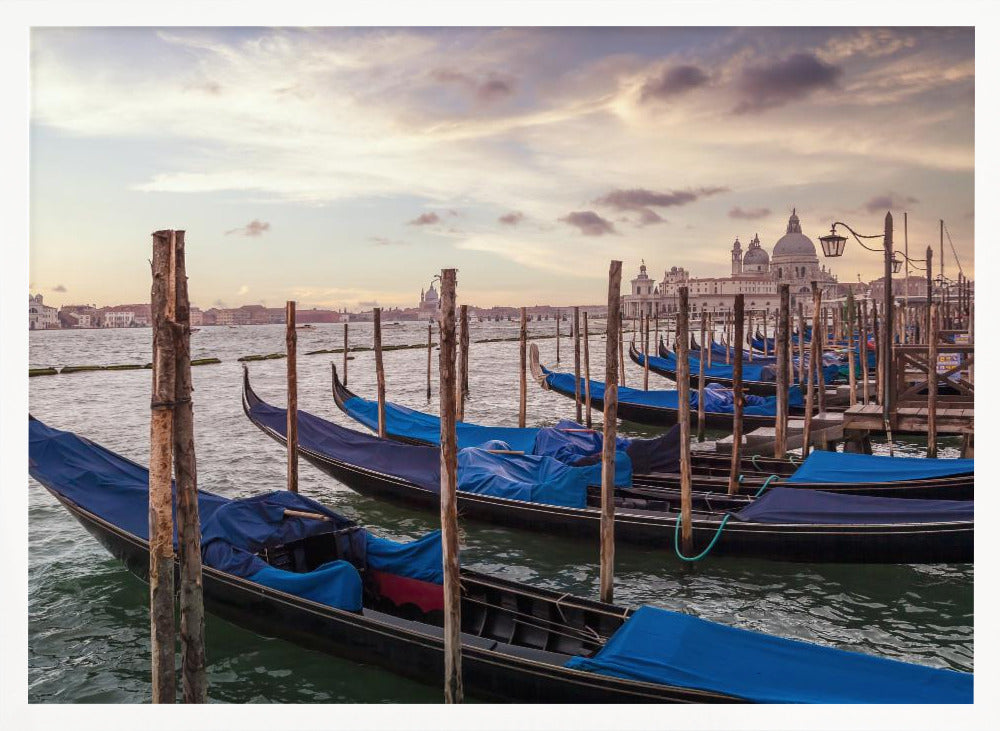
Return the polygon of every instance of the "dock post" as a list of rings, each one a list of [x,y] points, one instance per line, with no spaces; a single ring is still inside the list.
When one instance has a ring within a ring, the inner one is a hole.
[[[692,509],[690,435],[691,427],[690,408],[689,346],[690,342],[689,321],[688,287],[684,286],[678,289],[678,341],[677,362],[678,422],[680,426],[680,467],[681,489],[681,546],[685,555],[691,555],[693,544],[691,516]]]
[[[460,311],[458,355],[459,362],[458,377],[458,394],[457,398],[458,406],[457,421],[464,421],[464,413],[465,401],[469,394],[469,337],[468,304],[461,304]],[[522,366],[522,380],[524,377],[524,370]],[[525,348],[522,344],[522,353]]]
[[[426,380],[426,396],[429,402],[432,395],[431,383],[432,365],[432,352],[433,348],[432,337],[432,324],[428,322],[427,333],[427,357]]]
[[[443,269],[441,276],[441,297],[439,342],[440,406],[440,512],[442,536],[442,554],[444,581],[444,657],[445,665],[444,694],[446,703],[461,703],[463,699],[462,670],[460,561],[457,516],[457,441],[455,416],[456,412],[456,378],[455,369],[456,357],[455,312],[456,269]]]
[[[624,318],[620,318],[618,322],[618,350],[620,385],[625,388],[626,384],[624,350]]]
[[[869,369],[868,364],[868,304],[867,300],[863,300],[860,305],[860,319],[859,348],[861,363],[861,370],[863,374],[862,393],[862,401],[864,405],[868,405],[870,398]]]
[[[790,364],[789,357],[789,319],[790,293],[788,284],[780,284],[779,289],[779,307],[777,320],[775,324],[776,330],[776,338],[775,347],[777,374],[776,381],[777,409],[775,427],[775,443],[774,454],[775,458],[784,458],[787,451],[787,434],[789,407],[789,370]]]
[[[743,387],[743,369],[742,346],[736,350],[733,362],[733,394],[734,398],[733,421],[733,440],[728,490],[728,494],[736,494],[738,490],[741,465],[742,439]],[[734,305],[734,342],[741,343],[744,336],[744,294],[735,294]]]
[[[808,456],[811,446],[811,430],[813,411],[815,400],[815,383],[814,372],[817,368],[820,332],[818,326],[818,312],[820,295],[817,282],[811,282],[813,301],[813,312],[812,335],[810,342],[810,352],[807,367],[805,409],[804,418],[802,456],[804,460]]]
[[[560,347],[561,334],[560,333],[561,311],[557,309],[556,314],[556,364],[560,363],[561,358]]]
[[[798,354],[799,358],[798,375],[798,379],[801,389],[806,388],[806,374],[807,370],[806,366],[805,349],[805,334],[806,330],[805,326],[804,307],[803,303],[800,299],[797,304],[798,324]]]
[[[588,315],[586,310],[582,313],[583,333],[584,384],[585,400],[585,422],[587,429],[592,428],[592,406],[590,382],[589,334]]]
[[[152,703],[174,703],[176,699],[175,655],[173,515],[172,508],[171,469],[173,453],[173,423],[176,380],[175,367],[174,336],[169,324],[175,317],[176,288],[172,280],[173,231],[161,230],[153,233],[151,312],[153,331],[153,358],[150,433],[149,481],[149,570],[152,680]]]
[[[752,342],[753,336],[753,311],[751,311],[746,314],[747,319],[746,332],[746,343],[748,350],[748,361],[752,363],[754,359],[754,350]]]
[[[648,392],[649,370],[649,315],[644,313],[640,315],[640,343],[642,347],[644,357],[643,360],[643,390]]]
[[[287,301],[285,314],[286,326],[286,368],[287,390],[286,427],[287,468],[287,489],[292,492],[298,492],[298,454],[297,449],[298,443],[297,392],[297,367],[296,348],[297,344],[296,325],[296,301]]]
[[[884,354],[884,339],[882,335],[877,303],[873,302],[871,324],[873,336],[875,342],[876,362],[876,389],[875,396],[876,402],[880,405],[884,403],[884,390],[885,385],[883,380],[884,370],[883,358]]]
[[[765,358],[769,356],[768,337],[768,319],[767,321],[768,310],[764,309],[762,312],[763,336],[764,354]]]
[[[349,350],[348,339],[348,322],[344,322],[344,334],[343,357],[343,385],[347,387],[348,377],[348,354]]]
[[[813,342],[816,348],[816,363],[815,367],[817,394],[817,409],[820,414],[825,413],[826,399],[826,386],[823,367],[825,350],[828,342],[827,308],[822,307],[822,290],[818,287],[813,291],[814,303],[814,333]]]
[[[855,322],[854,318],[855,306],[853,290],[849,288],[846,301],[846,324],[848,349],[847,353],[849,374],[848,373],[849,387],[849,406],[854,406],[857,401],[857,385],[856,362],[864,362],[861,356],[860,337],[855,341]],[[855,359],[855,345],[857,341],[859,357]]]
[[[377,383],[377,433],[380,438],[386,438],[385,391],[385,381],[382,351],[381,324],[381,308],[376,306],[373,310],[373,329],[374,349]]]
[[[184,231],[176,231],[174,244],[175,318],[175,402],[173,422],[173,446],[176,481],[176,505],[180,586],[179,591],[182,694],[185,703],[207,703],[207,687],[204,633],[204,607],[202,586],[201,533],[197,492],[197,478],[193,415],[190,338],[190,308],[185,261]]]
[[[603,404],[603,423],[600,549],[600,600],[607,603],[613,603],[615,484],[615,468],[618,390],[617,383],[617,371],[620,355],[620,298],[622,261],[610,262],[609,274],[605,388]]]
[[[707,313],[705,309],[702,309],[701,316],[701,323],[699,361],[698,392],[698,405],[697,416],[698,420],[697,433],[697,438],[698,442],[705,442],[705,413],[704,402],[705,380],[706,358],[707,346],[706,342],[707,326]]]
[[[583,420],[582,412],[581,389],[581,373],[580,326],[579,306],[573,306],[573,330],[574,352],[574,374],[575,380],[574,393],[576,422],[580,424]]]
[[[927,458],[937,458],[937,433],[936,418],[938,389],[937,384],[937,370],[939,327],[938,319],[940,306],[936,303],[932,303],[929,310],[929,321],[927,358],[928,366],[928,392],[927,425],[928,429],[927,442]]]
[[[519,403],[518,424],[520,428],[525,428],[526,422],[527,382],[526,376],[527,368],[527,331],[526,308],[521,306],[520,312],[519,349]]]

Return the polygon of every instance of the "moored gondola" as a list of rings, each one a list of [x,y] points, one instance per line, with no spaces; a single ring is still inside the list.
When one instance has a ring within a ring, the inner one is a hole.
[[[974,466],[972,460],[928,460],[814,451],[804,464],[770,458],[750,457],[742,460],[739,494],[754,495],[764,486],[792,486],[798,489],[815,489],[835,493],[907,498],[970,500],[974,498]],[[498,427],[459,422],[456,428],[459,447],[480,446],[487,443],[502,443],[505,449],[532,454],[546,454],[572,465],[599,459],[602,442],[600,433],[573,422],[562,421],[551,427]],[[679,489],[680,435],[675,425],[666,434],[650,439],[617,437],[617,449],[626,453],[631,463],[631,485],[637,487]],[[438,446],[440,433],[440,417],[386,402],[386,437],[405,444]],[[730,456],[694,451],[692,455],[692,484],[695,489],[706,492],[728,492]],[[338,407],[344,414],[375,432],[378,421],[376,402],[359,397],[341,383],[335,365],[331,364],[333,397]],[[566,449],[569,440],[575,441],[577,449]]]
[[[652,606],[631,610],[462,570],[462,681],[473,696],[530,702],[972,702],[972,674],[925,667],[728,627]],[[284,638],[307,647],[382,667],[429,684],[444,676],[440,534],[436,533],[406,544],[379,538],[317,502],[286,490],[235,500],[200,491],[204,599],[208,611],[260,634]],[[29,417],[29,472],[114,556],[141,579],[148,576],[148,470],[84,438],[51,428]],[[699,653],[676,651],[676,639],[698,635]],[[765,681],[731,669],[744,665],[767,669]]]
[[[973,516],[971,502],[910,500],[833,494],[820,491],[773,488],[756,501],[746,496],[697,495],[692,523],[696,546],[706,546],[715,538],[713,554],[813,562],[928,563],[972,561]],[[299,410],[299,453],[312,464],[359,493],[437,511],[440,461],[438,448],[402,444],[350,430]],[[491,464],[493,483],[486,488],[466,482],[460,455],[458,510],[468,518],[597,541],[600,524],[600,492],[587,481],[593,473],[577,472],[570,487],[565,479],[553,503],[549,498],[517,499],[495,489],[504,464],[498,459]],[[616,488],[616,538],[626,542],[673,550],[679,514],[679,496],[661,489],[650,495],[634,488]],[[243,403],[247,417],[280,444],[285,442],[286,410],[266,404],[253,392],[245,372]],[[508,457],[514,463],[546,458]],[[538,484],[539,493],[554,486]]]

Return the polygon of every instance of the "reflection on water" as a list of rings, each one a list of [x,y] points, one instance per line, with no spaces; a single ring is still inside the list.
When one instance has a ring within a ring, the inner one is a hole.
[[[669,553],[619,545],[616,551],[615,599],[621,605],[656,604],[737,626],[935,666],[967,670],[973,669],[972,566],[871,566],[799,564],[710,558],[696,565],[682,564]],[[149,685],[147,587],[120,567],[38,484],[29,480],[29,699],[33,702],[137,702],[147,700]],[[441,690],[408,681],[385,671],[306,650],[283,641],[261,637],[211,616],[207,622],[210,695],[213,700],[231,702],[438,702]],[[284,326],[205,327],[191,337],[194,357],[219,357],[224,363],[193,369],[199,487],[228,496],[243,496],[284,487],[283,449],[249,423],[240,406],[241,356],[283,351]],[[54,427],[74,431],[142,463],[148,459],[150,371],[80,373],[30,379],[30,411]],[[537,585],[594,597],[598,594],[598,546],[466,521],[463,560],[469,567]],[[31,367],[149,362],[150,330],[37,331],[30,336]],[[517,426],[517,342],[472,343],[468,421]],[[361,497],[304,462],[300,462],[300,490],[387,536],[408,540],[436,527],[436,516]],[[437,359],[435,353],[432,402],[425,399],[426,351],[402,350],[384,353],[388,398],[413,408],[437,412]],[[299,408],[347,426],[356,427],[335,408],[330,391],[330,362],[343,363],[340,355],[299,356]],[[574,415],[572,401],[541,389],[529,380],[528,424],[549,424]],[[255,390],[270,403],[284,404],[285,361],[250,363]],[[372,353],[361,352],[349,363],[348,386],[366,397],[376,392]],[[339,324],[298,331],[299,353],[342,345],[343,329]],[[385,344],[426,343],[426,323],[407,323],[383,328]],[[517,323],[473,323],[472,340],[513,336]],[[592,377],[603,378],[603,338],[592,336]],[[351,345],[371,346],[371,324],[350,324]],[[537,340],[544,364],[555,367],[555,339]],[[623,422],[619,427],[626,435],[647,436],[662,430]],[[920,439],[898,440],[899,453],[923,454]],[[555,322],[529,323],[532,334],[553,334]],[[627,362],[628,385],[642,384],[642,370]],[[561,369],[572,369],[572,348],[564,337]],[[956,441],[941,440],[942,455],[957,456]],[[651,373],[650,387],[671,387],[670,382]]]

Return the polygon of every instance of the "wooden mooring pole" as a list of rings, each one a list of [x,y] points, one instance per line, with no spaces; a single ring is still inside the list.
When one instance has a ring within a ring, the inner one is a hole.
[[[192,392],[190,333],[190,310],[185,259],[184,231],[176,231],[174,239],[175,324],[174,328],[176,385],[173,424],[173,449],[176,480],[176,503],[180,589],[179,593],[182,693],[185,703],[207,703],[207,685],[204,631],[204,606],[202,586],[201,527],[199,515]]]
[[[344,324],[343,364],[343,385],[347,387],[348,379],[348,355],[349,351],[348,338],[348,324],[346,321]]]
[[[427,333],[427,357],[426,380],[426,396],[429,402],[432,395],[431,381],[432,375],[432,352],[433,348],[432,335],[432,324],[428,322]]]
[[[560,345],[561,337],[560,331],[561,315],[561,311],[557,309],[556,314],[556,363],[559,363],[561,359]]]
[[[287,300],[285,317],[286,321],[286,367],[287,389],[286,424],[287,489],[292,492],[298,492],[298,456],[297,447],[298,443],[297,392],[297,362],[296,353],[297,339],[295,326],[296,318],[296,302]]]
[[[816,402],[815,392],[818,376],[821,371],[819,363],[819,342],[821,335],[819,325],[819,312],[821,296],[817,281],[811,283],[813,303],[812,334],[810,342],[810,352],[807,367],[807,383],[806,390],[802,454],[803,458],[808,457],[812,444],[812,427],[813,409]]]
[[[589,334],[588,318],[588,314],[585,310],[582,314],[583,330],[583,348],[584,370],[585,413],[585,422],[587,429],[592,428],[592,406],[590,380]]]
[[[856,363],[863,363],[863,352],[860,348],[860,339],[855,340],[855,322],[854,315],[856,306],[853,295],[853,290],[848,290],[846,308],[847,339],[848,349],[847,355],[848,359],[849,401],[849,406],[854,406],[857,401]],[[855,358],[855,347],[858,347],[859,357]]]
[[[173,444],[173,421],[176,380],[175,373],[176,363],[173,332],[169,324],[175,317],[176,288],[172,276],[173,232],[162,230],[152,234],[153,243],[151,305],[153,332],[153,357],[150,434],[149,480],[149,573],[152,675],[152,703],[174,703],[176,699],[175,658],[174,577],[173,525],[171,475]]]
[[[775,427],[775,437],[774,458],[784,458],[787,451],[787,434],[789,410],[789,385],[790,363],[789,357],[790,327],[790,293],[788,284],[780,284],[779,289],[779,309],[775,324],[776,330],[776,337],[775,348],[777,373],[776,382],[777,408]]]
[[[731,465],[728,489],[729,494],[737,494],[741,467],[742,440],[743,390],[743,363],[742,346],[735,351],[733,363],[733,394],[734,398],[733,419],[733,439],[731,457]],[[744,336],[744,294],[735,294],[734,305],[734,342],[741,343]]]
[[[440,511],[442,538],[444,609],[444,694],[446,703],[461,703],[463,699],[461,627],[461,599],[459,545],[457,517],[457,463],[456,408],[456,376],[455,372],[456,352],[455,321],[456,269],[443,269],[441,277],[441,301],[439,342],[440,404]]]
[[[386,438],[385,392],[385,379],[382,353],[381,322],[381,308],[376,306],[373,310],[373,329],[374,349],[377,383],[377,433],[380,438]]]
[[[932,303],[929,310],[929,321],[927,359],[928,364],[927,379],[928,394],[927,417],[927,458],[937,458],[937,399],[938,391],[936,374],[938,354],[938,319],[939,307],[938,303]]]
[[[574,372],[575,384],[574,389],[575,415],[577,423],[582,423],[583,419],[582,414],[581,389],[581,369],[580,318],[579,307],[573,306],[573,330],[574,352]]]
[[[690,416],[689,339],[689,319],[688,288],[685,286],[678,289],[678,341],[677,362],[678,422],[680,426],[681,520],[681,542],[682,550],[685,555],[691,555],[693,544],[691,514],[692,510],[690,436],[691,420]]]
[[[527,331],[526,308],[521,306],[520,311],[519,352],[519,405],[518,424],[520,428],[525,428],[526,424],[527,380]]]
[[[860,306],[859,350],[861,363],[861,371],[863,375],[862,390],[862,404],[867,405],[870,400],[869,367],[868,366],[868,305],[867,300],[863,300]]]
[[[619,317],[622,261],[612,261],[609,269],[608,312],[606,342],[606,367],[603,412],[602,474],[600,544],[600,600],[607,603],[613,603],[614,545],[614,512],[616,435],[617,427],[617,372],[620,355],[620,319]]]
[[[469,394],[469,335],[468,304],[462,304],[460,308],[458,355],[459,364],[458,375],[458,392],[457,399],[458,405],[457,417],[458,421],[464,421],[464,414],[465,401]],[[522,343],[522,363],[523,361],[524,346]],[[524,377],[524,369],[522,364],[522,380]]]
[[[805,339],[806,333],[803,302],[800,299],[797,304],[798,324],[798,334],[797,339],[798,343],[798,358],[799,362],[798,371],[798,382],[803,390],[806,386],[806,376]]]
[[[618,324],[618,349],[620,384],[623,388],[626,384],[624,350],[624,319],[620,317]]]
[[[644,314],[640,316],[640,324],[641,330],[640,335],[642,348],[644,356],[643,361],[643,390],[648,392],[649,374],[649,314]]]
[[[704,401],[705,383],[706,355],[708,348],[706,343],[707,331],[707,321],[708,315],[706,311],[702,309],[701,315],[698,387],[698,403],[697,416],[698,420],[697,433],[697,438],[698,442],[705,442],[705,437],[706,418]]]

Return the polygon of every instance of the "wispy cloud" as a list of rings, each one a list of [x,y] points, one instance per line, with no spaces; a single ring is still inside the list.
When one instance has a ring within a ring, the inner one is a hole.
[[[729,191],[728,187],[713,186],[695,189],[660,192],[639,188],[614,190],[594,200],[595,204],[623,211],[631,211],[640,214],[636,225],[643,226],[664,222],[663,218],[653,210],[654,207],[667,208],[686,205],[702,198]]]
[[[257,219],[255,219],[244,226],[226,231],[225,234],[230,235],[237,234],[249,237],[258,237],[269,231],[271,227],[269,222],[263,222]]]
[[[736,206],[729,210],[728,215],[730,218],[737,219],[754,220],[764,218],[771,214],[771,208],[762,207],[743,209],[742,207]]]
[[[862,207],[869,213],[878,213],[893,209],[903,208],[908,205],[917,203],[918,201],[914,196],[905,196],[890,192],[873,196],[864,203]]]
[[[666,100],[705,85],[709,82],[709,77],[702,69],[695,65],[685,64],[666,68],[659,74],[646,80],[641,89],[640,100],[646,102],[657,100]]]
[[[498,222],[503,225],[508,226],[515,226],[524,220],[525,217],[523,213],[519,211],[513,211],[497,217]]]
[[[418,226],[434,225],[440,223],[441,219],[439,215],[435,212],[425,212],[409,222],[409,225]]]
[[[53,287],[52,286],[52,291],[54,292],[63,293],[67,292],[67,290],[65,286],[61,284],[60,284]]]
[[[573,211],[558,220],[576,228],[584,235],[589,236],[598,236],[618,233],[611,222],[597,214],[595,211]]]
[[[741,100],[734,110],[737,114],[759,112],[803,98],[820,89],[834,89],[844,70],[833,64],[825,62],[812,53],[798,52],[780,60],[749,67],[743,72],[738,81],[738,89]]]
[[[437,69],[431,73],[431,77],[436,81],[443,84],[456,84],[469,92],[480,102],[489,103],[501,100],[514,94],[515,90],[515,82],[511,77],[491,71],[484,77],[476,77],[468,73],[451,69]]]
[[[368,239],[372,245],[379,246],[405,246],[407,242],[400,240],[394,240],[386,237],[374,236]]]

